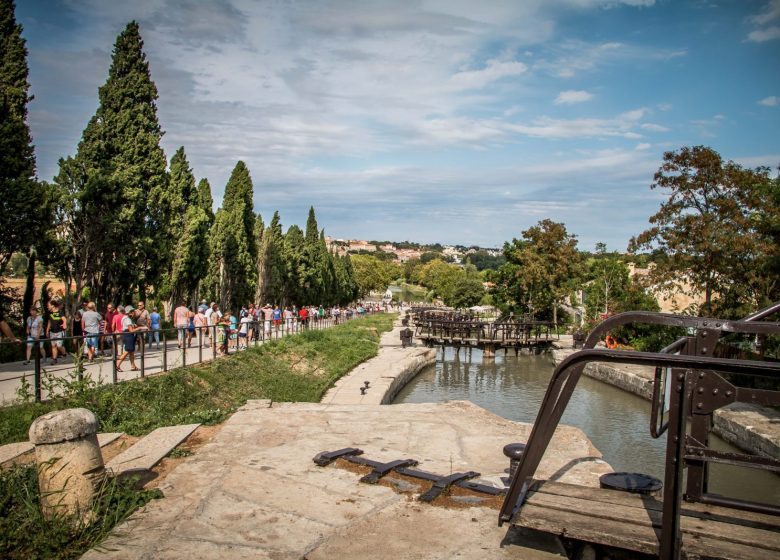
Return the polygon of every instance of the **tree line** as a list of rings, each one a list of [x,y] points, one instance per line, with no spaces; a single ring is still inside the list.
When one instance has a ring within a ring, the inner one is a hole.
[[[138,24],[131,21],[115,40],[107,81],[98,90],[99,105],[83,132],[75,155],[60,159],[58,173],[51,184],[36,178],[34,149],[26,118],[30,98],[25,43],[15,19],[13,0],[0,0],[0,47],[2,54],[0,105],[0,180],[2,187],[0,205],[0,273],[4,272],[14,252],[28,256],[28,284],[23,317],[32,303],[32,278],[39,259],[69,286],[64,297],[72,310],[85,298],[102,304],[149,297],[166,305],[208,299],[234,310],[250,302],[261,303],[334,305],[352,302],[358,294],[350,258],[329,253],[311,207],[305,232],[293,224],[284,234],[278,211],[267,225],[253,207],[253,182],[245,162],[238,161],[226,185],[222,207],[214,214],[210,183],[204,178],[197,182],[183,146],[168,161],[160,144],[163,134],[157,115],[158,90],[151,77]]]

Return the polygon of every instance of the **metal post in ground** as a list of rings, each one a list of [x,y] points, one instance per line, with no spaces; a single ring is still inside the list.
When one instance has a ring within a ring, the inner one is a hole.
[[[201,326],[202,327],[198,327],[198,357],[199,363],[202,363],[203,359],[202,351],[203,335],[203,327]]]
[[[166,331],[162,328],[159,333],[162,335],[163,355],[163,372],[167,371],[167,346]]]
[[[187,337],[187,334],[185,330],[182,336],[181,344],[182,354],[182,367],[186,367],[186,363]]]
[[[41,391],[41,372],[40,341],[36,339],[33,346],[33,350],[35,354],[34,369],[34,392],[35,402],[41,402],[42,398]]]
[[[116,334],[112,333],[112,369],[112,383],[115,384],[117,383],[117,366],[116,362],[118,357],[118,339]]]
[[[146,344],[142,341],[141,345],[140,360],[140,376],[142,379],[145,375],[145,348]],[[145,336],[145,332],[140,334],[141,340]]]

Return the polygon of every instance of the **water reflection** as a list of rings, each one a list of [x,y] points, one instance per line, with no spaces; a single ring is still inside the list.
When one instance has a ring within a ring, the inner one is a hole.
[[[436,364],[425,369],[400,392],[394,402],[438,402],[452,400],[468,400],[502,417],[515,421],[534,423],[553,370],[552,363],[548,355],[520,355],[498,352],[494,358],[484,358],[480,349],[447,349],[443,352],[439,348]],[[663,479],[666,438],[652,439],[649,433],[649,402],[617,388],[583,376],[562,419],[562,423],[576,426],[583,430],[615,470],[645,473]],[[731,496],[780,503],[780,478],[771,473],[737,468],[738,478],[719,466],[711,475],[711,489]],[[725,450],[736,450],[727,443],[717,439],[712,446]]]

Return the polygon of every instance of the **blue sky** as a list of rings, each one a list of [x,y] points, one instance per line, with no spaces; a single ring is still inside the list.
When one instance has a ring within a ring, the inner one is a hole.
[[[56,174],[58,158],[74,154],[84,128],[98,106],[97,89],[106,81],[114,39],[131,19],[139,22],[153,79],[159,90],[158,115],[165,134],[162,144],[169,158],[183,144],[197,178],[208,177],[218,207],[231,170],[240,158],[248,165],[255,185],[255,209],[266,218],[279,209],[284,225],[305,224],[307,208],[315,206],[319,223],[330,236],[499,246],[546,217],[564,223],[585,250],[602,240],[613,250],[625,250],[628,240],[645,229],[665,195],[649,188],[665,151],[702,143],[744,166],[780,165],[780,0],[673,1],[669,0],[466,0],[372,1],[138,0],[131,2],[96,0],[17,0],[17,17],[27,41],[33,100],[29,107],[40,178],[49,180]]]

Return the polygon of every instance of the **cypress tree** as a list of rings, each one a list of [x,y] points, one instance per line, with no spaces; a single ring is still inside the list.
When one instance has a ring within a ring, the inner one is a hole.
[[[164,231],[164,223],[157,211],[149,212],[149,196],[156,200],[167,188],[166,158],[159,144],[163,133],[158,122],[156,109],[157,89],[151,78],[138,25],[133,20],[117,38],[107,81],[99,90],[99,107],[84,131],[76,157],[60,161],[60,173],[55,180],[62,190],[76,200],[85,199],[75,206],[73,216],[63,224],[73,238],[80,242],[75,223],[97,221],[110,225],[88,242],[74,243],[75,257],[86,263],[85,281],[101,301],[112,300],[130,296],[136,286],[143,295],[146,286],[167,268],[166,255],[158,256],[157,246]]]
[[[284,258],[286,266],[287,277],[285,282],[286,290],[286,303],[302,304],[305,299],[305,294],[301,280],[303,269],[304,235],[302,230],[296,225],[291,225],[283,239],[284,248]]]
[[[254,232],[256,223],[256,217],[253,210],[253,187],[248,167],[240,160],[236,165],[226,186],[222,208],[217,212],[210,236],[209,248],[211,252],[209,277],[210,283],[223,309],[235,310],[250,301],[254,295],[257,282],[257,250]]]
[[[273,214],[271,222],[264,232],[260,257],[262,261],[261,266],[263,270],[263,286],[259,291],[260,297],[259,304],[272,303],[285,304],[287,272],[284,254],[284,239],[280,217],[278,211]]]
[[[327,252],[324,248],[324,240],[322,243],[313,207],[310,207],[308,215],[305,234],[304,253],[302,265],[301,282],[306,294],[308,303],[320,304],[325,294],[326,284]]]
[[[214,223],[213,201],[210,184],[206,178],[200,180],[197,188],[198,202],[204,210],[209,220],[209,227]]]
[[[43,233],[42,228],[50,226],[51,209],[46,185],[37,181],[35,177],[35,159],[31,136],[27,121],[27,105],[32,99],[29,93],[26,41],[21,37],[22,27],[15,21],[15,3],[11,0],[0,0],[0,233],[0,274],[1,276],[15,251],[23,251],[27,253]]]
[[[167,224],[157,237],[159,250],[166,251],[168,267],[160,282],[159,297],[170,299],[171,305],[181,301],[196,303],[199,281],[205,275],[208,256],[208,246],[209,218],[200,202],[200,192],[195,186],[195,179],[189,166],[184,149],[181,146],[171,160],[168,188],[154,197],[151,206],[155,206],[163,224]]]

